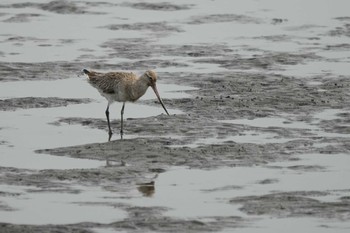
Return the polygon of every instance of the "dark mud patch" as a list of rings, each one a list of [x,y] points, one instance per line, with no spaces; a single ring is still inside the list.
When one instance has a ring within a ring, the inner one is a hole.
[[[177,26],[169,25],[169,23],[165,22],[152,22],[148,23],[144,23],[124,24],[115,24],[106,26],[106,28],[107,28],[111,30],[124,30],[143,31],[148,31],[159,34],[165,34],[169,32],[184,32],[181,28]]]
[[[166,56],[183,57],[212,57],[221,56],[224,54],[228,54],[233,52],[232,48],[226,45],[220,44],[211,44],[189,45],[155,45],[153,41],[141,38],[131,38],[129,39],[116,39],[110,40],[102,44],[101,47],[110,49],[111,51],[109,55],[111,58],[117,56],[130,59],[144,59],[157,58],[166,55]]]
[[[37,171],[24,169],[20,169],[8,167],[0,167],[1,174],[0,176],[0,180],[2,184],[22,186],[26,186],[28,187],[26,191],[31,192],[50,192],[73,193],[79,193],[79,190],[71,187],[68,183],[62,181],[60,175],[53,175],[55,173],[59,174],[60,170],[50,170],[54,173],[49,175],[49,170],[45,170]],[[18,196],[22,193],[6,193],[3,195],[13,195]],[[65,180],[73,180],[68,178]],[[61,173],[65,173],[62,170]]]
[[[209,221],[208,219],[204,220],[181,219],[177,218],[165,217],[160,214],[154,212],[161,212],[154,207],[150,208],[146,207],[131,207],[128,209],[130,217],[124,220],[108,224],[90,223],[90,222],[66,225],[41,225],[37,226],[33,225],[27,225],[0,223],[0,229],[6,232],[27,232],[31,233],[62,232],[72,233],[77,232],[91,233],[98,229],[103,231],[104,230],[123,231],[127,230],[129,232],[178,232],[179,230],[185,232],[213,232],[222,230],[225,228],[235,228],[242,227],[249,222],[239,217],[212,217]]]
[[[195,62],[200,63],[204,63],[217,64],[221,67],[228,69],[235,69],[248,70],[252,69],[275,70],[280,70],[282,65],[294,65],[299,64],[319,58],[319,57],[312,53],[302,54],[284,53],[286,52],[275,53],[277,52],[271,53],[270,52],[260,55],[255,55],[250,58],[244,58],[236,56],[228,56],[221,58],[205,58],[196,60]]]
[[[292,26],[286,27],[287,30],[292,31],[305,31],[313,29],[317,29],[324,28],[327,26],[323,26],[314,24],[302,24],[304,25]]]
[[[350,37],[350,23],[348,22],[345,23],[341,26],[339,26],[333,29],[328,32],[328,35],[336,37],[344,36],[345,37]]]
[[[21,46],[26,42],[30,41],[35,43],[39,43],[48,42],[48,40],[35,37],[31,37],[15,36],[8,36],[8,38],[3,42],[10,42],[14,45],[17,46]]]
[[[345,21],[343,22],[349,21],[350,23],[350,17],[348,16],[344,16],[340,17],[336,17],[335,19],[341,21]]]
[[[0,145],[5,145],[9,146],[9,142],[4,140],[1,140],[0,143]],[[0,128],[0,132],[2,129],[3,128]]]
[[[68,1],[51,1],[51,2],[43,4],[39,4],[39,7],[44,10],[61,14],[81,14],[86,12],[79,6],[79,8],[74,2]]]
[[[246,223],[243,218],[239,217],[213,217],[209,220],[204,220],[198,219],[194,220],[190,219],[188,220],[161,216],[157,216],[141,215],[140,218],[128,219],[124,221],[113,223],[110,225],[115,229],[135,229],[133,230],[142,229],[147,231],[164,232],[175,232],[179,231],[188,232],[212,232],[219,231],[225,228],[234,228],[243,227]],[[136,216],[140,215],[136,213]]]
[[[342,51],[346,50],[346,51],[350,50],[350,44],[346,43],[341,43],[343,44],[327,45],[325,49],[327,52],[328,50],[333,51]]]
[[[4,5],[0,5],[0,8],[28,8],[28,7],[41,9],[42,10],[56,13],[61,14],[81,14],[85,13],[85,11],[82,6],[75,4],[74,2],[68,1],[62,0],[64,1],[53,1],[46,3],[35,3],[29,2],[19,3]]]
[[[268,215],[276,217],[309,217],[332,218],[344,220],[346,219],[350,219],[350,203],[343,200],[332,202],[322,202],[309,196],[324,196],[329,194],[326,192],[291,192],[289,193],[277,193],[260,196],[251,196],[235,198],[230,201],[231,203],[244,205],[240,209],[240,210],[250,215]]]
[[[241,24],[253,23],[254,24],[259,24],[264,22],[264,20],[262,19],[257,18],[245,15],[229,14],[213,14],[209,15],[192,16],[190,19],[187,23],[190,24],[199,24],[218,23],[229,22],[233,22]]]
[[[320,122],[320,126],[327,132],[329,132],[341,134],[345,135],[350,134],[350,110],[347,111],[349,112],[346,112],[340,113],[335,116],[338,118],[329,120],[323,120]]]
[[[253,39],[262,39],[273,42],[289,42],[293,40],[293,37],[289,35],[281,34],[279,35],[273,35],[265,36],[253,37]]]
[[[26,13],[22,13],[11,17],[3,21],[3,22],[10,23],[26,23],[34,19],[43,16],[40,14]]]
[[[57,41],[53,42],[47,39],[45,39],[34,37],[29,37],[17,36],[7,35],[7,38],[2,42],[10,44],[10,46],[18,47],[22,48],[26,47],[29,43],[33,42],[36,46],[45,47],[59,47],[70,43],[74,43],[75,42],[74,40],[66,39],[58,39]],[[8,53],[8,55],[18,55],[21,53]],[[55,45],[55,43],[57,43],[60,45]],[[4,65],[6,64],[8,63],[4,63]]]
[[[13,211],[16,209],[14,209],[9,206],[5,204],[0,201],[0,211]],[[0,230],[1,228],[1,222],[0,224]]]
[[[143,2],[133,3],[128,3],[126,2],[122,5],[125,6],[141,10],[145,10],[162,11],[173,11],[186,10],[191,9],[193,5],[189,4],[174,4],[166,2],[152,3]]]
[[[261,180],[256,183],[264,185],[277,183],[280,181],[277,179],[263,179],[265,180]]]
[[[179,62],[174,59],[167,60],[161,59],[142,59],[144,60],[140,60],[133,62],[122,62],[118,64],[119,69],[132,70],[144,70],[162,68],[175,67],[177,68],[186,67],[190,66],[187,63]]]
[[[37,150],[36,152],[61,156],[67,156],[77,158],[85,158],[90,159],[115,161],[122,164],[122,161],[132,166],[125,169],[138,169],[141,175],[143,171],[154,171],[163,170],[170,166],[187,166],[193,168],[215,168],[225,166],[231,167],[236,166],[248,166],[266,164],[270,162],[281,161],[287,160],[297,153],[310,153],[315,152],[313,148],[307,145],[307,141],[293,141],[285,143],[254,144],[250,143],[237,143],[230,141],[220,144],[208,144],[195,147],[178,146],[178,141],[168,137],[156,138],[142,138],[118,140],[107,143],[98,143],[71,147],[50,149]]]
[[[46,108],[57,107],[66,106],[72,104],[81,104],[88,103],[92,102],[92,100],[87,98],[83,99],[69,99],[65,98],[45,97],[24,97],[22,98],[15,98],[0,100],[0,110],[3,111],[14,111],[18,109],[40,108]]]
[[[21,194],[20,193],[8,192],[0,191],[0,196],[4,196],[2,197],[7,196],[20,196]]]
[[[4,62],[0,62],[0,81],[12,81],[35,80],[50,80],[67,78],[76,76],[81,69],[82,65],[81,64],[61,62],[56,62],[34,63],[22,63],[16,62],[10,63]]]
[[[271,24],[276,25],[282,24],[283,23],[288,22],[288,19],[284,18],[274,18],[272,19],[271,20]]]
[[[93,233],[94,231],[88,229],[88,227],[67,226],[65,225],[38,225],[40,226],[30,225],[13,224],[5,223],[0,223],[0,228],[3,232],[14,233],[20,232],[35,233],[59,232],[74,233],[78,232],[87,233]]]
[[[202,189],[201,191],[210,193],[211,192],[217,192],[233,190],[239,190],[244,188],[242,186],[232,185],[228,185],[230,186],[216,187],[218,188],[206,189]]]
[[[125,166],[115,165],[113,166],[104,167],[93,169],[82,169],[60,170],[41,170],[37,171],[0,167],[2,174],[0,178],[1,183],[4,184],[22,186],[28,186],[27,192],[54,192],[78,194],[82,192],[80,189],[72,187],[67,181],[74,183],[85,184],[89,185],[94,184],[100,185],[107,190],[111,190],[111,187],[118,187],[118,191],[134,189],[136,182],[143,182],[146,180],[139,175],[140,171],[133,171],[133,169],[127,170]],[[142,170],[143,172],[147,171]]]
[[[15,62],[0,62],[0,81],[25,81],[36,80],[34,81],[43,80],[53,80],[70,78],[74,77],[78,77],[81,73],[81,69],[88,67],[94,67],[97,69],[115,69],[116,66],[108,64],[104,64],[98,61],[94,62],[87,62],[83,63],[79,62],[47,62],[37,63]],[[73,40],[60,40],[60,43],[73,43]],[[22,40],[26,41],[26,38],[15,38],[15,40]],[[45,43],[45,40],[40,40],[36,42]]]
[[[326,171],[326,168],[322,166],[314,165],[297,165],[293,166],[288,166],[287,168],[292,170],[306,172],[319,172]]]

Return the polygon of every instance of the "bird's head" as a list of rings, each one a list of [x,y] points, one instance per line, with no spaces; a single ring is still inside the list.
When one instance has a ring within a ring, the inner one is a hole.
[[[157,79],[157,75],[156,72],[152,71],[153,70],[149,70],[144,73],[143,78],[145,78],[147,81],[147,85],[151,87],[155,93],[160,103],[167,114],[168,116],[169,114],[167,110],[168,109],[166,109],[157,89],[156,83]]]
[[[147,82],[148,86],[155,86],[157,80],[157,76],[156,72],[152,71],[153,70],[149,70],[145,72],[144,75],[147,79]]]

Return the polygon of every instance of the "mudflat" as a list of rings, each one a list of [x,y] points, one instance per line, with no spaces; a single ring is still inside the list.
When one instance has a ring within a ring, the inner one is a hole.
[[[330,5],[330,1],[276,2],[237,1],[115,2],[61,1],[5,2],[0,4],[0,23],[3,30],[0,34],[0,133],[0,232],[146,232],[268,232],[280,230],[289,231],[348,232],[350,215],[349,163],[350,159],[350,78],[349,61],[350,57],[348,3],[343,0]],[[108,143],[108,130],[104,112],[107,102],[87,82],[80,72],[82,68],[104,71],[127,70],[141,73],[152,68],[159,74],[159,91],[171,116],[166,116],[151,90],[136,103],[126,103],[123,139],[118,135],[120,124],[120,104],[111,105],[112,140]],[[289,229],[285,229],[286,223],[294,225]]]

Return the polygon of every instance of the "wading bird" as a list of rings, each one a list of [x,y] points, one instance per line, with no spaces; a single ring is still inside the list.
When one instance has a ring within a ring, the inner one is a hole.
[[[98,90],[102,96],[106,98],[108,102],[107,108],[105,112],[107,120],[109,132],[109,140],[111,139],[112,133],[109,117],[109,105],[116,101],[119,102],[123,102],[121,113],[121,130],[120,128],[121,139],[123,136],[123,116],[124,112],[125,102],[134,102],[144,95],[148,88],[151,87],[154,91],[160,103],[167,114],[169,114],[162,101],[158,92],[156,85],[157,78],[157,74],[153,71],[149,70],[139,77],[137,77],[134,73],[126,72],[115,72],[101,73],[87,70],[83,68],[83,72],[88,76],[88,80],[90,84]]]

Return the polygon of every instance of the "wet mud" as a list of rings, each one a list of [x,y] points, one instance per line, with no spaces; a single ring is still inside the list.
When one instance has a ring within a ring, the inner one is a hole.
[[[16,81],[39,80],[51,80],[67,78],[77,76],[79,73],[79,68],[82,64],[59,62],[33,63],[14,62],[0,62],[0,75],[1,73],[0,81]],[[31,38],[21,37],[19,38],[13,38],[10,40],[23,40],[25,41]],[[65,72],[59,72],[64,71]]]
[[[187,22],[190,24],[202,24],[213,23],[232,22],[241,23],[243,24],[248,23],[252,23],[256,24],[263,23],[263,20],[258,18],[251,17],[246,15],[226,14],[217,14],[213,15],[207,15],[193,16],[190,21]]]
[[[300,155],[311,154],[329,155],[350,154],[349,96],[350,82],[349,75],[339,75],[329,72],[306,74],[304,78],[284,73],[288,67],[308,64],[312,62],[344,62],[341,58],[329,58],[319,53],[349,51],[349,43],[318,44],[321,37],[349,37],[349,17],[334,18],[341,25],[325,31],[323,26],[302,25],[286,27],[287,31],[320,30],[314,37],[298,37],[282,32],[275,35],[252,36],[250,40],[269,41],[275,43],[296,42],[305,45],[304,49],[291,52],[269,50],[265,48],[245,44],[233,45],[223,42],[190,43],[186,44],[159,43],[159,39],[186,33],[186,27],[226,23],[249,25],[266,25],[284,28],[290,20],[273,16],[268,18],[241,14],[206,14],[200,15],[196,13],[183,20],[142,22],[128,22],[126,18],[115,23],[106,22],[95,29],[116,32],[134,31],[147,34],[139,37],[125,38],[107,38],[94,49],[86,48],[80,49],[81,56],[70,61],[44,62],[12,62],[0,61],[0,82],[53,80],[77,77],[81,69],[86,67],[98,70],[134,70],[157,69],[162,83],[174,84],[195,87],[195,89],[183,91],[191,97],[179,98],[162,98],[167,108],[179,110],[183,113],[139,118],[126,118],[124,125],[125,139],[121,140],[119,134],[120,120],[111,120],[114,135],[109,143],[107,125],[105,118],[94,118],[87,115],[71,117],[57,115],[49,124],[56,127],[75,126],[105,132],[106,141],[70,146],[44,147],[34,150],[39,155],[43,155],[105,161],[105,166],[88,169],[49,169],[39,170],[0,166],[0,185],[13,185],[25,187],[25,193],[62,193],[78,195],[85,191],[76,184],[88,187],[94,186],[118,195],[119,199],[129,200],[135,190],[142,196],[151,198],[157,191],[157,177],[177,166],[193,169],[210,170],[231,167],[263,167],[279,171],[285,169],[302,174],[329,171],[326,166],[314,164],[289,165],[285,167],[270,164],[298,161]],[[193,218],[171,217],[166,214],[169,208],[160,206],[144,207],[125,203],[105,197],[103,202],[79,202],[83,206],[112,206],[125,212],[126,218],[109,223],[87,222],[68,224],[26,224],[0,223],[0,232],[92,232],[96,230],[136,232],[213,232],[254,225],[255,218],[266,216],[279,218],[306,217],[325,219],[348,220],[350,216],[349,191],[343,188],[335,201],[329,202],[318,199],[332,194],[334,190],[286,192],[275,191],[269,194],[232,197],[222,200],[228,206],[239,206],[239,210],[246,215],[214,216]],[[153,13],[190,11],[196,8],[196,4],[150,3],[142,2],[126,3],[53,1],[48,3],[17,3],[0,6],[0,10],[34,8],[44,13],[0,14],[1,21],[8,24],[29,23],[43,16],[47,12],[67,15],[100,15],[100,7],[117,7]],[[0,110],[4,112],[15,112],[21,109],[50,108],[91,103],[96,101],[88,98],[28,97],[18,98],[1,98]],[[30,42],[42,47],[51,47],[53,42],[49,39],[20,35],[1,35],[0,43],[8,43],[19,48]],[[243,190],[243,185],[227,185],[218,187],[214,184],[211,188],[201,189],[203,193],[233,192]],[[262,186],[279,185],[279,176],[259,180],[254,183]],[[54,39],[55,46],[78,45],[79,40],[62,38]],[[0,197],[20,197],[25,194],[9,191],[0,191]],[[12,206],[0,200],[0,211],[17,211]],[[155,107],[160,104],[154,100],[139,100],[141,104]],[[330,118],[317,115],[329,110],[338,111]],[[9,147],[8,138],[0,138],[0,146]],[[116,57],[123,59],[113,64],[107,61]],[[284,119],[279,126],[263,119],[273,121]],[[263,124],[253,124],[254,120],[262,120]],[[203,70],[205,66],[214,67],[215,72],[210,69]],[[1,51],[0,57],[11,55]],[[105,52],[94,54],[96,48]],[[241,54],[247,52],[254,55]]]
[[[167,36],[170,31],[179,32],[183,31],[177,27],[168,25],[166,22],[156,22],[154,23],[145,23],[125,24],[119,24],[111,25],[107,26],[108,29],[113,30],[134,30],[139,31],[143,30],[150,31],[156,33],[165,33]]]
[[[18,109],[40,108],[50,108],[54,107],[67,106],[73,104],[78,104],[89,103],[93,100],[87,98],[85,99],[69,99],[57,98],[51,97],[53,98],[39,97],[25,97],[21,98],[15,98],[0,100],[0,110],[3,111],[14,111]]]
[[[278,217],[309,217],[332,218],[344,220],[350,218],[349,203],[348,201],[340,199],[340,201],[334,202],[323,202],[313,198],[314,197],[328,195],[324,193],[306,192],[299,192],[295,193],[279,193],[260,196],[255,196],[232,199],[230,203],[239,203],[243,205],[240,209],[248,214],[257,215],[268,215]]]
[[[32,233],[37,232],[47,232],[48,229],[55,232],[95,232],[94,229],[105,230],[123,231],[125,230],[133,232],[139,232],[141,229],[156,232],[171,232],[178,231],[179,228],[187,232],[211,232],[220,231],[223,225],[229,226],[231,228],[236,228],[244,226],[242,219],[233,217],[227,218],[214,219],[211,221],[202,222],[197,220],[188,220],[174,219],[162,216],[161,213],[153,213],[158,212],[155,207],[151,209],[145,208],[130,208],[130,214],[131,218],[126,219],[126,220],[109,224],[83,223],[74,225],[58,225],[54,226],[48,225],[37,226],[31,225],[17,225],[2,223],[0,227],[9,232],[18,232],[23,231]],[[133,218],[133,220],[129,219]]]
[[[27,7],[42,9],[42,10],[56,13],[61,14],[82,14],[86,11],[84,11],[78,6],[74,3],[69,1],[51,1],[47,3],[35,3],[29,2],[21,3],[17,3],[5,5],[0,5],[0,8],[29,8]],[[21,16],[22,15],[17,15],[17,17]],[[13,22],[15,21],[11,21],[9,22]]]
[[[224,58],[199,59],[194,62],[203,63],[217,64],[223,67],[229,69],[255,69],[274,70],[279,69],[279,66],[284,65],[294,65],[315,59],[315,54],[301,54],[283,53],[279,53],[273,52],[275,53],[267,53],[262,55],[258,55],[251,58],[228,57]]]
[[[142,2],[134,3],[126,3],[126,2],[122,5],[142,10],[162,11],[174,11],[185,10],[190,9],[192,5],[190,4],[173,4],[165,2],[151,3]]]

